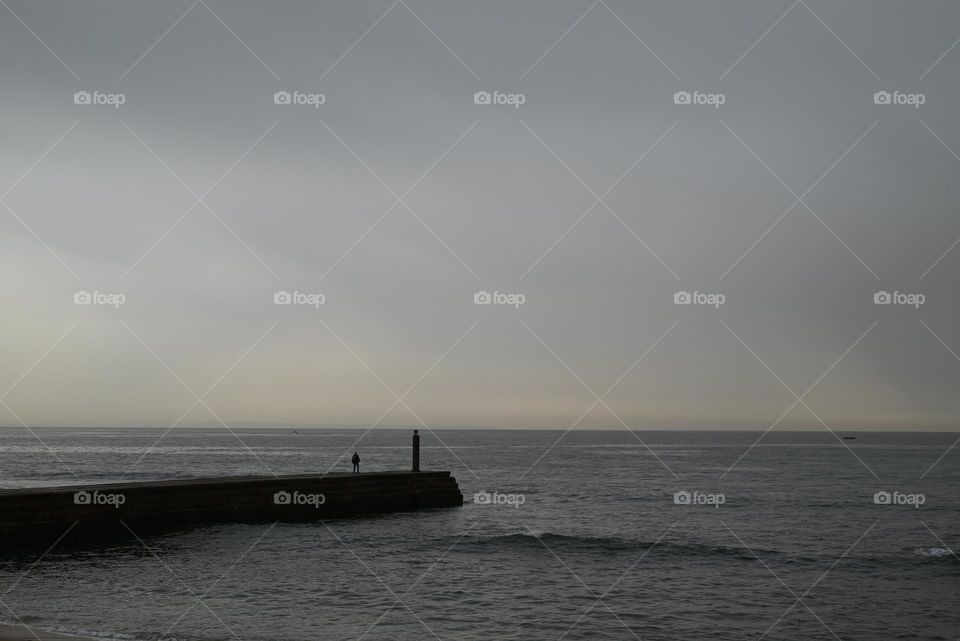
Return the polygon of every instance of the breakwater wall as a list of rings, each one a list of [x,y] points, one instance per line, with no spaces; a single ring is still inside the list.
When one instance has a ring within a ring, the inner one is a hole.
[[[82,485],[41,488],[0,490],[0,547],[50,544],[69,530],[70,539],[145,532],[178,527],[211,523],[320,520],[326,518],[462,506],[463,498],[455,478],[447,471],[421,472],[402,471],[353,474],[306,474],[275,476],[250,476]]]

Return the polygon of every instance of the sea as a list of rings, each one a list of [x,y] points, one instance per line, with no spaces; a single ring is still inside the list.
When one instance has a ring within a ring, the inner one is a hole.
[[[84,544],[39,543],[34,550],[0,553],[0,621],[108,640],[267,641],[464,639],[822,640],[957,640],[960,636],[960,453],[956,433],[788,431],[561,431],[422,429],[422,468],[452,471],[465,495],[464,507],[307,523],[221,524]],[[362,471],[406,469],[410,462],[411,430],[308,429],[304,428],[195,429],[173,428],[0,429],[0,487],[12,488],[231,475],[350,471],[350,455],[359,451]]]

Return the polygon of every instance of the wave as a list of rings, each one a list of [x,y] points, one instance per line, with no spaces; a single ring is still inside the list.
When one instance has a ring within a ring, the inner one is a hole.
[[[686,560],[709,559],[757,562],[758,557],[765,563],[773,562],[785,564],[802,563],[825,563],[834,561],[836,557],[812,555],[766,548],[720,545],[685,541],[629,539],[615,536],[598,536],[565,534],[534,529],[494,535],[478,534],[463,540],[463,546],[482,548],[492,546],[502,548],[548,548],[555,551],[645,553],[653,558],[682,557]],[[900,554],[876,556],[850,556],[845,560],[849,564],[883,565],[916,562],[917,557],[927,560],[941,559],[952,560],[958,559],[956,553],[949,548],[931,547],[902,550]]]
[[[914,554],[926,558],[950,558],[955,557],[955,553],[950,548],[944,548],[933,547],[929,548],[918,548],[914,550]]]
[[[47,633],[61,635],[68,635],[72,638],[93,639],[97,641],[170,641],[174,638],[169,633],[151,632],[146,631],[135,633],[112,632],[94,629],[80,625],[73,625],[44,620],[36,616],[25,615],[13,620],[0,616],[0,627],[8,627],[11,634],[18,634],[31,629],[33,635],[40,633]],[[211,641],[211,637],[204,637],[179,634],[175,638],[180,641]],[[0,629],[0,634],[8,631]]]
[[[467,545],[486,546],[515,547],[546,546],[552,549],[576,549],[586,551],[623,551],[632,552],[649,550],[650,555],[675,555],[709,557],[734,558],[753,561],[757,559],[752,552],[742,547],[738,547],[663,540],[634,540],[613,536],[596,536],[572,535],[532,529],[528,531],[522,531],[490,536],[476,535],[469,541],[464,540]],[[763,558],[771,556],[787,557],[783,551],[755,548],[754,551]]]

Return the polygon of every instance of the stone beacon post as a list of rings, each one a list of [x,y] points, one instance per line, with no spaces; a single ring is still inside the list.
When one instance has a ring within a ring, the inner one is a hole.
[[[420,438],[418,430],[414,430],[412,438],[412,472],[420,472]]]

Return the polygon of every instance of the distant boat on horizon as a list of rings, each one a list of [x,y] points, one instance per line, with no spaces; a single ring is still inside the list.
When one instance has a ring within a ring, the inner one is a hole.
[[[855,440],[856,438],[856,436],[842,436],[843,440]]]

